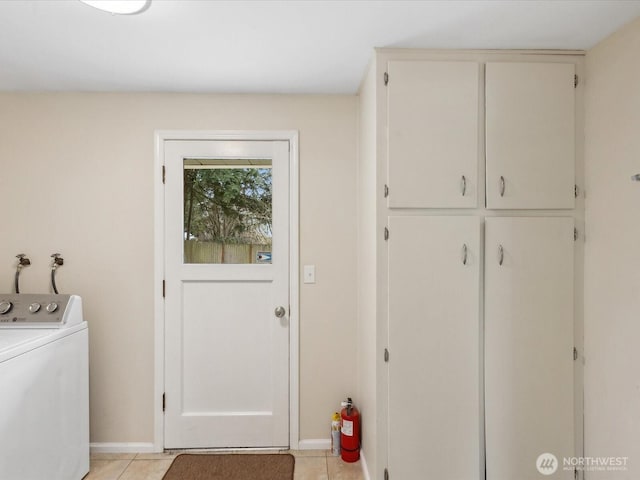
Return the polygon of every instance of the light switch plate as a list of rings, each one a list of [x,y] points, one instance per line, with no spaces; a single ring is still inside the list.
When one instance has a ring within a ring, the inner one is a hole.
[[[315,265],[306,265],[304,266],[303,275],[303,282],[306,284],[314,284],[315,282]]]

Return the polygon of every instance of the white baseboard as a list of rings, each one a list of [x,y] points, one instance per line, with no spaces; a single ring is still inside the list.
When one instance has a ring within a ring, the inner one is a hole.
[[[329,450],[331,447],[331,439],[309,439],[307,440],[300,440],[298,443],[298,450]]]
[[[363,450],[361,448],[360,455],[360,460],[362,468],[364,480],[371,480],[370,476],[369,475],[368,467],[366,462]]]
[[[153,453],[157,451],[153,443],[139,442],[128,442],[130,443],[122,442],[115,442],[113,443],[90,443],[90,449],[91,453]]]

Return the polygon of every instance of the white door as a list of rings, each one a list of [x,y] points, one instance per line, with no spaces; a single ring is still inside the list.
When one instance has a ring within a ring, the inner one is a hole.
[[[488,208],[523,209],[574,209],[575,157],[575,97],[574,80],[575,68],[574,64],[550,63],[507,63],[489,62],[486,67],[486,199]]]
[[[165,448],[248,447],[287,447],[289,439],[289,146],[287,141],[168,141],[164,142],[166,176],[165,193],[165,395]]]
[[[480,222],[478,217],[404,217],[389,217],[389,259],[389,471],[398,479],[432,479],[446,480],[479,479],[484,472],[481,457],[481,407],[479,289],[481,257]]]
[[[573,304],[574,252],[573,219],[565,217],[547,218],[486,218],[485,241],[485,398],[486,422],[486,480],[536,480],[543,477],[536,466],[541,466],[543,473],[550,474],[554,464],[537,465],[538,456],[547,453],[554,455],[559,463],[557,471],[545,478],[570,480],[574,478],[573,469],[563,470],[563,457],[574,457]]]
[[[388,127],[389,189],[388,204],[390,208],[474,208],[477,204],[477,190],[479,119],[479,65],[473,62],[416,61],[389,61],[388,66]]]

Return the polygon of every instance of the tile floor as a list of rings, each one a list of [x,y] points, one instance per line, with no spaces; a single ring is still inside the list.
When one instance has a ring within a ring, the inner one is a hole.
[[[90,472],[83,480],[161,480],[167,470],[178,453],[143,454],[92,454]],[[292,453],[296,458],[294,476],[294,480],[364,480],[361,462],[345,463],[338,457],[333,457],[328,450],[305,450],[301,451],[289,450],[278,453]],[[264,453],[274,453],[270,451]]]

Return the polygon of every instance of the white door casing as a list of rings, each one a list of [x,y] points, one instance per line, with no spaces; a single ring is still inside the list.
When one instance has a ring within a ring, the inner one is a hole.
[[[161,439],[163,448],[280,447],[297,444],[297,383],[293,378],[297,371],[297,279],[290,285],[291,266],[297,268],[297,260],[290,262],[290,257],[297,257],[297,235],[290,235],[291,214],[289,204],[292,197],[290,177],[291,153],[290,142],[298,136],[270,142],[266,133],[243,140],[243,135],[221,135],[183,141],[178,134],[174,140],[165,137],[161,149],[166,175],[164,198],[164,265],[166,285],[163,355],[166,408]],[[269,265],[187,264],[183,262],[183,158],[235,159],[240,158],[271,158],[273,163],[273,263]],[[273,314],[276,306],[284,306],[287,313],[282,319]],[[297,214],[297,204],[291,207]]]

